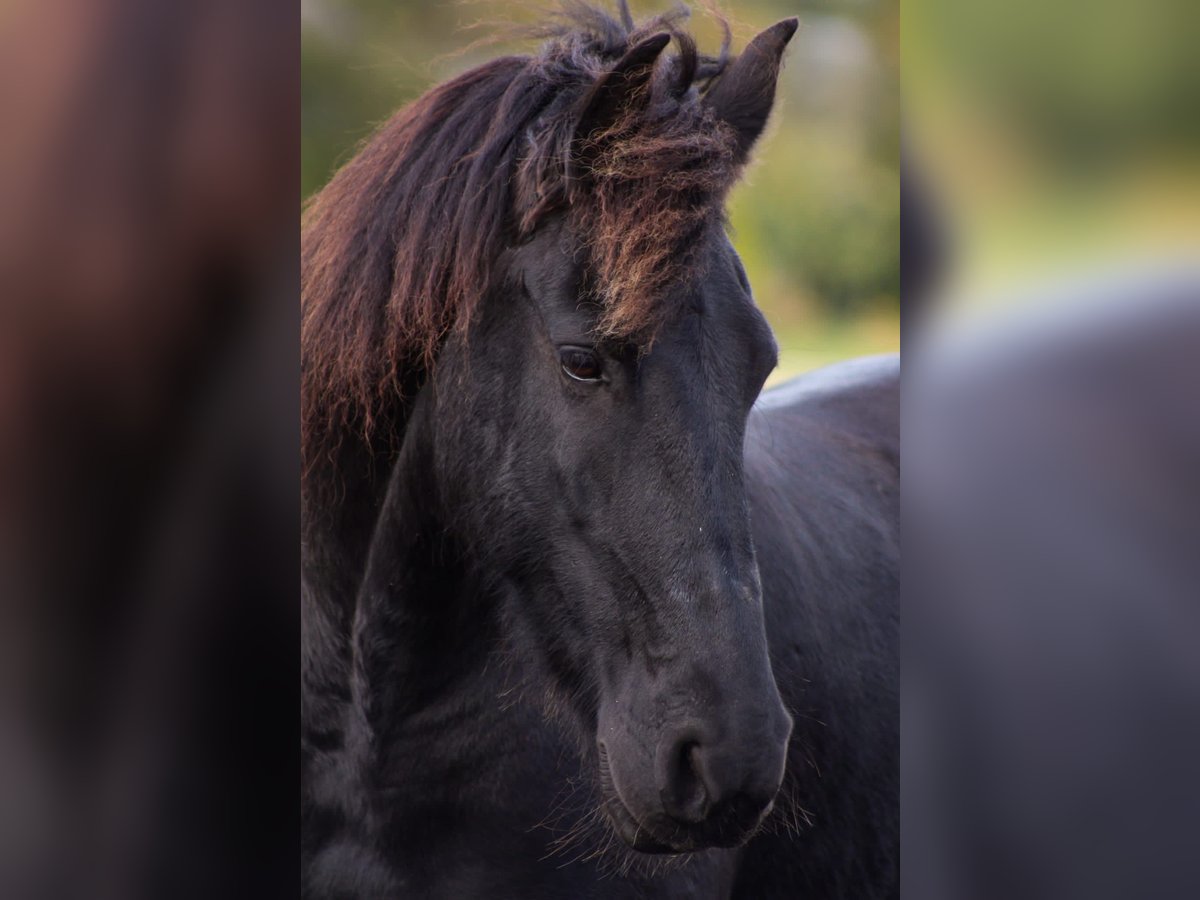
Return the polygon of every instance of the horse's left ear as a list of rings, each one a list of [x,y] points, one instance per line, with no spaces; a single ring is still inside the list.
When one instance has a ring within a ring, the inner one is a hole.
[[[648,99],[647,92],[657,59],[671,39],[670,33],[661,32],[650,36],[632,46],[613,67],[600,77],[583,100],[571,144],[566,166],[567,181],[572,184],[585,178],[600,151],[596,137],[615,124],[616,120],[634,103]]]
[[[776,88],[783,52],[799,25],[798,19],[793,17],[781,21],[765,30],[754,38],[739,57],[733,60],[706,95],[705,100],[719,119],[732,126],[737,137],[737,149],[741,160],[747,158],[751,149],[764,130],[775,99]]]

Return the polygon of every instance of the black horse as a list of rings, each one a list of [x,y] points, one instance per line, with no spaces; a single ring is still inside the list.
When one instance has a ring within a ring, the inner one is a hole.
[[[552,27],[538,56],[499,58],[436,88],[388,122],[307,210],[303,251],[303,508],[302,871],[307,897],[895,897],[898,877],[898,362],[891,358],[847,363],[758,396],[778,352],[723,228],[723,205],[770,113],[782,53],[798,23],[788,19],[759,34],[737,59],[704,57],[670,16],[636,27],[623,7],[619,21],[587,9]]]

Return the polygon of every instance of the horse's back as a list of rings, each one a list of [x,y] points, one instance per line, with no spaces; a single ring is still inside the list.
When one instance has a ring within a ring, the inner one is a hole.
[[[807,897],[883,897],[895,895],[898,866],[898,762],[899,440],[899,359],[895,356],[858,359],[807,374],[763,394],[751,414],[746,437],[746,479],[763,590],[766,623],[776,681],[796,723],[775,826],[747,847],[736,895],[760,898],[794,896],[800,889]]]
[[[747,426],[745,464],[750,506],[764,575],[805,565],[816,574],[884,555],[898,560],[899,475],[900,387],[899,357],[893,355],[856,359],[811,372],[764,393],[753,408]]]
[[[900,358],[895,353],[847,360],[796,377],[761,394],[752,411],[748,425],[747,451],[751,458],[760,453],[787,452],[789,448],[774,445],[782,428],[786,437],[805,439],[815,437],[814,430],[836,428],[899,455],[899,430]]]

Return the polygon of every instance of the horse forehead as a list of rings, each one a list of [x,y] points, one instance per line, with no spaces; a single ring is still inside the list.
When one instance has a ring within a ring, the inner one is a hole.
[[[762,317],[750,294],[742,287],[729,261],[724,259],[714,263],[687,292],[686,300],[680,305],[686,321],[690,321],[693,329],[699,337],[720,339],[722,343],[732,341],[738,344],[755,344],[763,338]],[[710,344],[710,339],[701,343]]]
[[[723,229],[708,229],[702,238],[701,257],[688,277],[668,288],[655,300],[663,314],[650,346],[674,343],[671,334],[705,352],[730,351],[737,347],[749,348],[764,342],[762,317],[738,274],[739,261],[736,252]],[[552,221],[516,253],[527,287],[555,309],[580,312],[579,296],[587,289],[586,265],[580,258],[577,241],[560,218]],[[703,324],[703,335],[697,330]]]
[[[647,358],[668,366],[686,370],[690,381],[720,392],[727,381],[731,390],[735,388],[742,370],[751,367],[758,354],[767,352],[770,338],[765,322],[750,298],[739,290],[719,291],[706,290],[691,298],[662,326]]]

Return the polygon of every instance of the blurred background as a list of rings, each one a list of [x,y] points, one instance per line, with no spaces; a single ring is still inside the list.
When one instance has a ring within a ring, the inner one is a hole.
[[[849,356],[899,350],[899,3],[895,0],[732,0],[721,5],[733,25],[735,54],[759,30],[787,16],[800,15],[801,27],[788,50],[772,132],[763,143],[746,180],[734,192],[730,208],[734,243],[744,262],[758,302],[774,328],[782,353],[775,380]],[[494,44],[462,53],[476,39],[495,36],[508,23],[528,22],[537,4],[494,2],[427,3],[416,0],[302,0],[301,106],[301,198],[307,198],[353,155],[356,146],[396,109],[444,79],[502,53],[531,51],[530,43]],[[705,51],[716,53],[722,33],[696,3],[690,26]],[[635,18],[668,10],[669,2],[631,2]]]
[[[986,0],[965,4],[949,0],[911,0],[904,4],[902,30],[906,144],[952,245],[947,250],[942,314],[973,315],[988,309],[1019,306],[1025,296],[1044,302],[1044,290],[1022,290],[1084,273],[1194,259],[1200,249],[1200,111],[1200,4],[1179,0],[1131,3],[1120,0],[1066,0],[1050,4],[1029,0]]]

